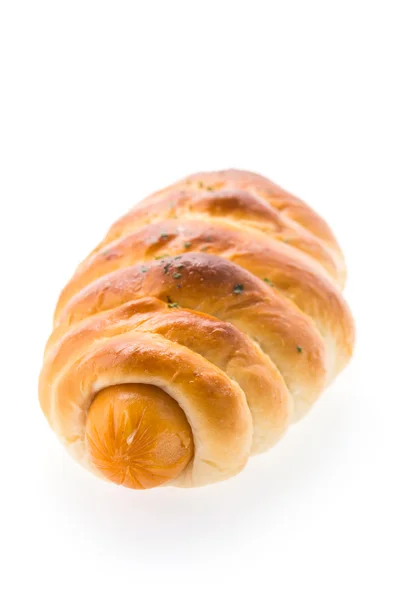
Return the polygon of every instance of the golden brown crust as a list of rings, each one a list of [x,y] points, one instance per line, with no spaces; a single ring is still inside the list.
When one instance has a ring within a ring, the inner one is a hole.
[[[211,188],[203,190],[167,189],[164,193],[160,192],[139,205],[115,223],[104,240],[95,250],[147,224],[177,218],[179,222],[189,219],[202,219],[208,222],[219,221],[236,224],[243,230],[247,231],[249,237],[254,234],[254,230],[259,231],[283,245],[288,245],[322,265],[328,273],[339,285],[343,285],[345,274],[342,256],[334,245],[328,245],[299,225],[265,203],[261,197],[244,190],[227,190],[215,191]],[[156,250],[162,240],[154,238],[149,240],[149,246]]]
[[[280,374],[272,361],[253,343],[235,327],[203,313],[179,309],[172,310],[163,302],[154,298],[142,298],[122,305],[115,309],[101,312],[88,319],[79,322],[73,327],[62,325],[55,329],[49,341],[46,362],[47,367],[43,374],[43,379],[49,382],[50,373],[58,373],[67,360],[73,361],[95,341],[108,339],[131,330],[160,334],[166,339],[185,346],[203,357],[226,373],[230,378],[238,384],[245,394],[253,421],[253,452],[261,452],[274,444],[285,431],[293,412],[292,399]]]
[[[181,307],[209,314],[235,325],[260,345],[262,350],[272,359],[284,377],[290,390],[302,406],[312,403],[324,387],[326,374],[326,356],[323,341],[313,322],[292,303],[269,286],[265,285],[245,270],[222,258],[201,253],[189,253],[167,261],[155,261],[118,270],[96,280],[71,299],[59,317],[59,323],[71,324],[104,310],[109,310],[136,298],[152,296],[167,302],[172,308]]]
[[[308,206],[304,202],[261,175],[243,170],[231,169],[209,173],[197,173],[174,185],[181,187],[183,182],[187,185],[203,188],[208,187],[221,190],[226,189],[242,189],[254,192],[282,215],[297,223],[331,246],[338,254],[342,254],[335,238],[327,223]]]
[[[170,258],[190,252],[203,252],[220,256],[244,268],[293,302],[307,315],[311,316],[330,349],[329,379],[333,377],[347,361],[352,351],[354,333],[351,314],[338,288],[315,263],[289,246],[281,244],[266,236],[242,231],[235,225],[211,221],[196,220],[178,221],[170,219],[145,226],[130,234],[120,237],[92,255],[85,261],[63,291],[58,304],[57,313],[75,293],[99,277],[128,266],[140,263],[144,270],[146,260],[157,258],[164,267],[170,262]],[[148,240],[157,240],[156,247],[151,247]]]
[[[259,175],[234,170],[195,174],[149,197],[113,225],[105,238],[80,266],[60,296],[55,315],[55,329],[47,345],[40,383],[40,400],[47,419],[75,457],[93,471],[133,487],[150,487],[170,482],[175,485],[199,485],[228,477],[242,469],[250,453],[266,450],[282,436],[290,422],[305,413],[329,381],[349,362],[354,341],[354,328],[351,315],[340,291],[346,277],[342,254],[327,224],[301,201]],[[126,457],[115,463],[115,443],[104,443],[109,437],[109,414],[115,410],[126,423],[134,424],[144,410],[151,451],[146,457],[146,469],[141,471],[129,449],[129,426],[118,438],[118,451]],[[168,430],[171,442],[161,464],[157,443]],[[189,424],[194,443],[194,457],[190,461],[190,441],[181,415]],[[133,386],[130,401],[120,386]],[[88,439],[93,440],[93,423],[98,434],[95,447]],[[167,412],[155,408],[161,397]],[[177,443],[180,430],[187,446]],[[137,468],[129,467],[127,455]]]

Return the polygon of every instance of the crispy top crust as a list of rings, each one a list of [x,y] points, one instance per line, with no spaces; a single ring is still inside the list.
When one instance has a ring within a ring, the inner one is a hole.
[[[243,468],[250,453],[265,451],[282,436],[291,420],[301,417],[349,360],[354,342],[353,319],[340,291],[346,277],[341,250],[327,224],[304,203],[261,176],[240,170],[195,174],[147,198],[113,225],[104,239],[80,266],[61,294],[55,313],[55,328],[47,345],[40,383],[40,402],[49,422],[75,457],[96,474],[131,487],[148,487],[161,484],[200,485],[229,477]],[[139,460],[126,440],[132,436],[132,423],[143,423],[142,412],[146,412],[146,428],[153,427],[154,464],[150,466],[153,454],[145,453],[148,472],[143,471],[143,450]],[[113,425],[112,456],[106,460],[91,443],[94,430],[108,436],[111,428],[100,421],[104,413],[112,411],[113,400],[126,429],[116,431]],[[188,436],[176,404],[182,409],[193,435],[193,446]],[[122,449],[136,467],[123,472],[128,459],[120,460]],[[170,411],[154,409],[156,403],[171,404]],[[186,450],[175,440],[182,429]],[[128,398],[125,386],[139,385]]]

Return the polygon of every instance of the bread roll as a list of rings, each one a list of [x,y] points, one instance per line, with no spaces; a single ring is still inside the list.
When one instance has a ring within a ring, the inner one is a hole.
[[[193,175],[143,200],[111,227],[104,239],[79,266],[61,294],[55,311],[54,328],[47,345],[39,385],[40,406],[54,431],[73,456],[96,475],[130,488],[143,489],[163,485],[193,487],[223,480],[241,472],[251,454],[263,452],[276,443],[286,431],[289,425],[303,416],[350,359],[354,342],[354,322],[342,294],[346,276],[343,254],[327,224],[304,203],[260,175],[242,171],[232,170]]]

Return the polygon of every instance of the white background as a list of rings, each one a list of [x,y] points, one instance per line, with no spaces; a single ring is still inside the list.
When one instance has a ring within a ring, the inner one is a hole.
[[[400,129],[399,58],[399,5],[397,1],[215,2],[28,1],[1,1],[0,15],[1,325],[2,371],[1,388],[1,543],[5,547],[0,584],[2,598],[201,598],[255,597],[276,599],[399,598],[399,441],[400,399],[398,379],[400,349],[399,282]],[[356,317],[358,337],[354,360],[310,414],[269,453],[251,460],[243,474],[225,483],[196,490],[161,489],[138,493],[101,482],[73,463],[55,439],[39,409],[35,385],[57,295],[79,260],[99,241],[112,221],[146,194],[194,171],[230,167],[257,170],[301,197],[327,219],[341,242],[348,262],[349,280],[346,294]]]

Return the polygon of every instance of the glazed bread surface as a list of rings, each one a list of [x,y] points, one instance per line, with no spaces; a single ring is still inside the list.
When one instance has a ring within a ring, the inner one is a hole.
[[[346,275],[343,255],[328,225],[306,204],[258,174],[230,170],[192,175],[146,198],[112,226],[104,239],[80,265],[61,294],[55,311],[54,328],[46,347],[39,385],[40,404],[52,428],[74,457],[96,475],[127,487],[142,489],[166,484],[189,487],[207,484],[231,477],[243,468],[251,454],[263,452],[276,443],[294,420],[301,418],[350,359],[354,342],[353,320],[342,293]]]

